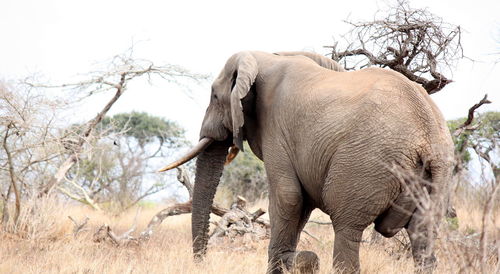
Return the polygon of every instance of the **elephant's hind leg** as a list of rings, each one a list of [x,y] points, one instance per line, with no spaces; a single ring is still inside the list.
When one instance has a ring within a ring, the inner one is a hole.
[[[359,250],[360,244],[362,237],[363,230],[350,228],[344,227],[346,228],[336,228],[335,230],[334,251],[333,255],[334,259],[334,267],[341,271],[343,273],[359,273],[360,266],[359,263]]]
[[[413,214],[413,215],[406,229],[408,233],[410,240],[412,251],[413,256],[417,273],[432,273],[436,265],[436,258],[432,247],[434,242],[435,232],[433,226],[429,227],[425,219],[418,210]]]
[[[406,192],[402,192],[396,199],[392,204],[390,208],[388,209],[375,220],[375,230],[380,233],[385,237],[392,237],[408,224],[410,220],[412,215],[416,208],[416,204],[413,198]]]
[[[269,209],[271,224],[271,237],[269,247],[268,273],[283,273],[283,268],[301,273],[314,273],[319,267],[319,259],[315,253],[308,251],[304,251],[296,252],[296,247],[302,230],[309,217],[312,209],[303,198],[302,191],[298,179],[289,175],[276,176],[276,172],[269,176],[270,188],[270,202]]]

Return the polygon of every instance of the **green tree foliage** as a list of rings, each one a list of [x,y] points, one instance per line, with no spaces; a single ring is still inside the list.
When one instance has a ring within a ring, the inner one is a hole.
[[[468,133],[460,134],[459,136],[455,136],[454,133],[457,128],[465,122],[466,118],[460,118],[456,119],[447,121],[447,124],[453,139],[456,153],[459,155],[463,163],[465,163],[465,164],[469,162],[471,158],[471,156],[469,152],[466,148],[467,148],[467,143],[469,138],[469,134]]]
[[[478,156],[489,162],[492,166],[495,176],[498,176],[498,161],[500,138],[500,112],[490,111],[477,115],[475,124],[458,136],[453,136],[455,131],[466,119],[464,118],[448,121],[448,126],[452,134],[457,152],[461,159],[465,164],[469,162],[471,158],[470,152],[473,151],[478,154]]]
[[[119,113],[111,117],[105,117],[97,131],[101,136],[94,141],[91,152],[80,160],[79,164],[71,170],[69,176],[73,180],[73,185],[65,183],[66,193],[82,192],[74,184],[82,187],[88,196],[96,203],[118,211],[124,210],[135,204],[144,198],[166,188],[170,182],[167,178],[155,173],[162,161],[155,161],[155,159],[163,158],[170,155],[173,150],[187,144],[184,134],[184,130],[174,122],[142,112]]]
[[[153,116],[143,112],[136,112],[124,113],[117,114],[111,117],[105,117],[101,123],[101,129],[110,129],[115,132],[120,132],[125,131],[126,136],[134,138],[142,148],[146,144],[153,142],[156,138],[163,146],[164,142],[168,145],[177,145],[185,142],[184,136],[185,132],[180,126],[173,122],[160,117]]]
[[[254,201],[263,197],[267,197],[268,193],[268,185],[263,162],[256,157],[251,151],[247,143],[244,143],[245,152],[240,152],[238,156],[229,165],[225,167],[221,180],[221,188],[228,190],[231,197],[226,197],[232,201],[237,194],[243,196],[250,201]]]

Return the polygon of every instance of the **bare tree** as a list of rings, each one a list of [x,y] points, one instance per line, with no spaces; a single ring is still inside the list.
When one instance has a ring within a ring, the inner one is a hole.
[[[194,80],[199,80],[207,77],[206,76],[192,73],[181,67],[172,65],[156,66],[151,61],[143,60],[139,60],[132,58],[132,49],[128,53],[114,57],[111,62],[109,70],[95,72],[88,74],[90,79],[71,84],[65,84],[57,86],[48,86],[38,85],[28,82],[29,85],[39,87],[62,88],[70,88],[78,90],[84,90],[90,95],[100,92],[111,91],[115,93],[108,102],[96,116],[86,123],[78,139],[72,146],[72,153],[63,163],[48,183],[41,190],[39,196],[45,196],[54,188],[58,186],[64,179],[68,171],[79,159],[81,154],[84,150],[84,145],[89,142],[96,127],[103,119],[113,105],[127,89],[130,81],[145,76],[150,80],[155,76],[159,77],[167,81],[178,83],[178,78],[188,78]]]
[[[9,220],[9,200],[14,194],[15,204],[13,223],[17,224],[22,206],[22,199],[33,195],[40,183],[45,178],[53,171],[52,163],[62,155],[63,149],[58,139],[55,135],[57,106],[61,104],[60,100],[54,98],[48,99],[45,95],[30,88],[0,82],[0,132],[2,143],[0,151],[0,182],[2,201],[2,223],[5,227]]]
[[[463,51],[461,43],[461,28],[443,21],[444,20],[425,9],[412,9],[407,0],[398,0],[395,5],[387,7],[388,13],[377,12],[373,21],[345,21],[353,27],[344,37],[347,42],[345,47],[340,47],[337,41],[333,46],[328,46],[332,51],[332,59],[343,63],[347,69],[376,65],[382,67],[388,67],[403,74],[409,79],[422,85],[429,94],[437,92],[453,80],[442,74],[442,70],[448,69],[454,65],[458,59],[463,57]]]

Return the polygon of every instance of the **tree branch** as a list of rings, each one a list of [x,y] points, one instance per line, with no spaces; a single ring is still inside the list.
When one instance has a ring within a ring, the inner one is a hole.
[[[475,104],[470,108],[469,107],[468,116],[465,122],[456,129],[453,134],[455,136],[459,136],[464,130],[468,130],[471,129],[470,126],[472,123],[474,119],[474,115],[475,111],[476,110],[483,105],[492,103],[491,101],[487,99],[487,94],[485,94],[485,96],[479,102]]]
[[[180,166],[181,167],[177,167],[177,172],[178,170],[177,177],[178,181],[185,186],[189,194],[190,199],[192,199],[193,191],[193,185],[191,182],[189,175],[187,171],[184,167]]]
[[[66,160],[57,171],[55,175],[51,179],[47,185],[43,188],[39,195],[39,197],[45,196],[56,186],[63,180],[65,176],[68,171],[78,160],[82,149],[85,142],[87,142],[90,135],[100,121],[101,121],[112,106],[120,97],[124,93],[125,83],[126,72],[121,74],[120,82],[115,86],[116,90],[116,93],[100,112],[98,113],[96,117],[91,120],[87,123],[87,127],[82,136],[77,144],[72,155],[68,158]]]
[[[81,223],[79,223],[70,216],[67,217],[74,223],[73,234],[73,235],[76,240],[78,233],[79,233],[84,230],[84,228],[86,225],[89,219],[87,216]]]

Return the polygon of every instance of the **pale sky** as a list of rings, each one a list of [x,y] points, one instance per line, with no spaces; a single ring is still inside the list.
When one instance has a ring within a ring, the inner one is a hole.
[[[75,76],[92,70],[96,62],[101,62],[123,52],[135,43],[134,57],[150,59],[157,64],[168,63],[184,66],[194,72],[216,76],[229,56],[241,50],[257,50],[270,52],[305,50],[325,54],[329,51],[322,46],[330,45],[348,30],[348,25],[341,21],[348,18],[355,20],[370,20],[377,9],[384,6],[385,1],[269,1],[196,1],[192,0],[174,1],[128,1],[2,0],[0,4],[0,79],[9,80],[26,77],[34,73],[42,74],[54,83],[70,82]],[[465,54],[478,61],[473,63],[467,60],[462,60],[451,78],[456,81],[432,97],[448,119],[465,116],[469,107],[479,101],[486,92],[494,103],[481,110],[500,110],[500,64],[495,66],[494,61],[500,59],[500,55],[491,55],[500,51],[500,0],[457,1],[413,0],[412,7],[425,7],[448,22],[461,25],[464,32],[462,38]],[[211,82],[200,85],[192,85],[194,100],[184,95],[182,88],[158,82],[152,87],[139,84],[132,85],[112,109],[110,114],[131,111],[146,111],[178,122],[187,130],[189,140],[196,142],[201,122],[208,102]],[[105,104],[104,97],[101,102],[93,102],[76,114],[83,122],[94,114]]]

